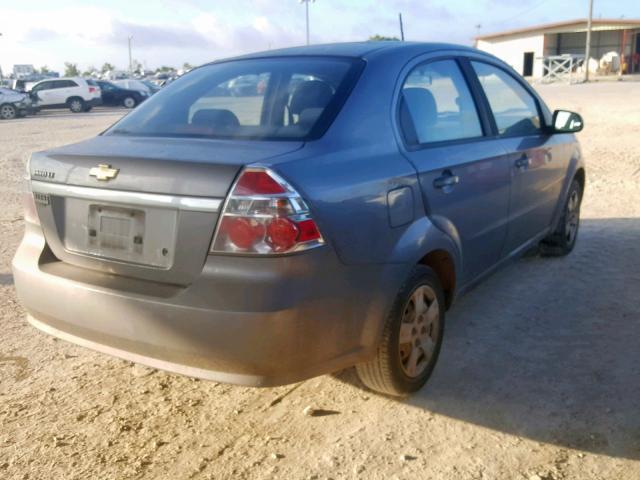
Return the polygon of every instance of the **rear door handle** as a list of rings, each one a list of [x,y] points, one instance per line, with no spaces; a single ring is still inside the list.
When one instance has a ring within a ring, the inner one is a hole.
[[[455,175],[448,171],[444,171],[442,176],[438,177],[439,178],[434,179],[433,184],[434,188],[443,189],[448,187],[452,187],[458,184],[460,180],[459,176]]]
[[[529,166],[529,158],[525,155],[523,155],[515,161],[515,167],[518,168],[525,168]]]

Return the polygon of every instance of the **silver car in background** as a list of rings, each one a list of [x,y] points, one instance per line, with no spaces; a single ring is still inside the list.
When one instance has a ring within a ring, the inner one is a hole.
[[[32,101],[28,94],[18,92],[4,87],[0,87],[0,119],[4,120],[8,120],[27,115],[33,108]]]

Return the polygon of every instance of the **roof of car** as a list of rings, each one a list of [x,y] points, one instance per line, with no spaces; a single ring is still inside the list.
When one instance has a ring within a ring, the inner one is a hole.
[[[375,52],[378,53],[396,53],[413,51],[421,53],[428,53],[443,50],[465,50],[471,52],[478,52],[478,50],[468,47],[454,44],[440,43],[406,42],[396,41],[368,41],[364,42],[338,43],[293,47],[258,52],[236,57],[236,59],[259,58],[281,56],[308,55],[318,55],[351,57],[366,58]]]
[[[33,83],[41,83],[47,81],[51,81],[70,80],[75,80],[73,81],[80,80],[85,80],[81,77],[53,77],[49,78],[44,78]]]

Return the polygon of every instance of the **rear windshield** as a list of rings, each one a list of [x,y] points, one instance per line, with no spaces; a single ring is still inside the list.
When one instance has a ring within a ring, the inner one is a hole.
[[[324,133],[344,102],[362,67],[362,62],[355,59],[324,57],[281,57],[239,60],[208,65],[194,70],[170,84],[108,130],[107,135],[163,136],[254,139],[261,140],[309,139],[318,137]]]

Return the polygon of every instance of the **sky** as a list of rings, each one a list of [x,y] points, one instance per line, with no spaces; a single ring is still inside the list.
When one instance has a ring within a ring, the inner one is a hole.
[[[123,70],[128,67],[127,37],[132,36],[133,58],[152,70],[162,65],[179,67],[186,62],[195,65],[237,54],[305,44],[305,11],[299,0],[152,0],[0,0],[0,67],[8,74],[14,64],[32,64],[63,72],[65,62],[76,63],[82,70],[108,62]],[[470,45],[475,35],[542,23],[587,17],[589,0],[317,0],[309,5],[311,43],[367,40],[372,35],[399,36],[398,13],[403,12],[405,39],[419,41],[441,41]],[[595,0],[594,18],[640,18],[640,2],[636,0]]]

